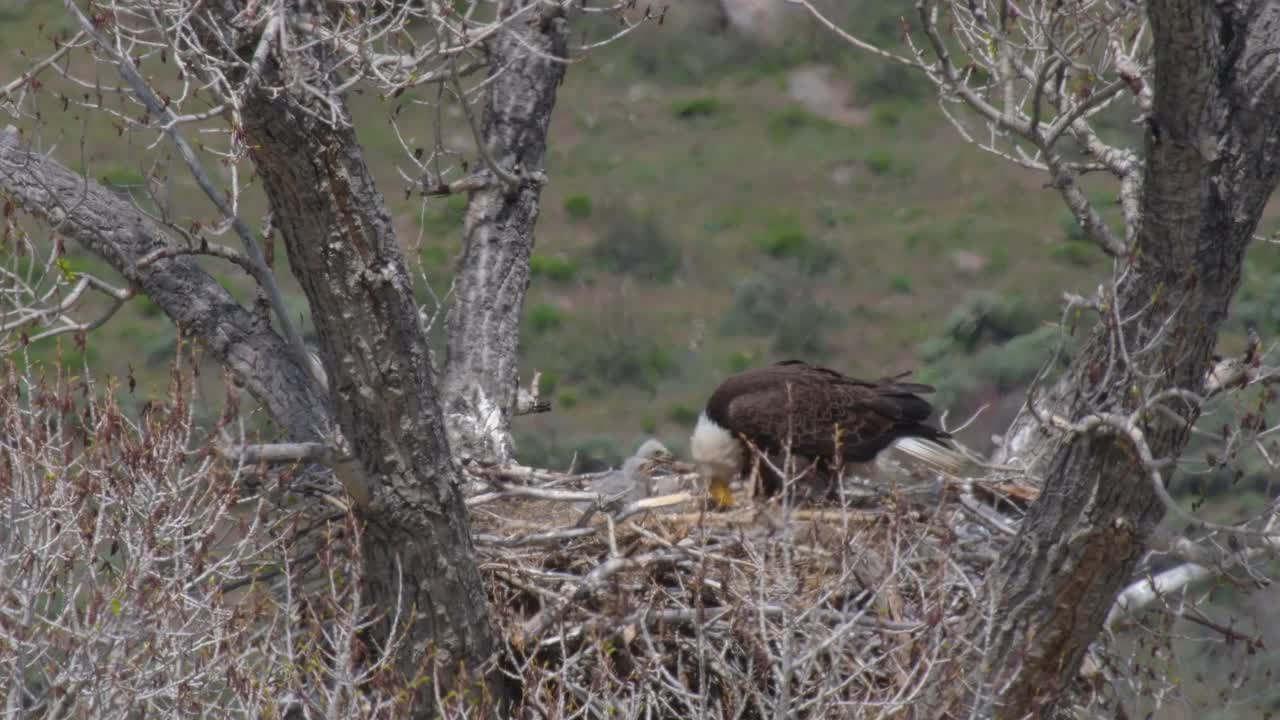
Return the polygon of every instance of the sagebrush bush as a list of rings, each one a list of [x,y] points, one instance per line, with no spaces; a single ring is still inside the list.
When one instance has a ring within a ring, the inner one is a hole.
[[[566,213],[571,220],[583,220],[588,218],[592,215],[593,207],[593,202],[591,196],[586,194],[575,194],[567,197],[564,202],[564,206]]]
[[[532,305],[528,313],[528,326],[535,335],[543,335],[558,329],[562,326],[565,318],[564,313],[553,305],[542,303]]]
[[[766,135],[772,142],[785,143],[791,140],[800,132],[806,129],[831,130],[838,127],[828,120],[798,107],[790,107],[774,113],[768,118],[766,125]]]
[[[828,272],[836,264],[838,257],[833,249],[825,242],[812,236],[803,224],[792,218],[783,217],[772,220],[765,229],[754,236],[754,242],[758,248],[771,258],[787,263],[806,276],[817,276]]]
[[[720,333],[726,335],[772,335],[774,352],[807,356],[819,356],[826,351],[825,337],[827,326],[833,319],[831,310],[816,300],[807,283],[794,272],[781,272],[752,274],[735,283],[733,299],[720,321]]]
[[[722,107],[720,102],[717,98],[710,96],[702,96],[676,102],[672,106],[672,113],[674,117],[687,120],[714,115],[721,111]]]
[[[949,317],[944,326],[943,338],[965,352],[972,352],[983,342],[999,343],[1031,331],[1036,325],[1036,316],[1020,298],[1003,296],[987,292],[969,294]]]
[[[758,335],[770,333],[777,327],[793,294],[785,278],[768,274],[758,273],[741,279],[734,284],[732,301],[721,319],[720,332],[726,335]]]
[[[562,255],[557,254],[551,255],[534,254],[530,259],[530,274],[536,278],[545,278],[553,283],[562,284],[567,284],[571,282],[577,277],[578,269],[574,261]]]
[[[1049,252],[1051,258],[1064,263],[1080,267],[1087,267],[1091,265],[1098,259],[1100,252],[1094,245],[1088,242],[1070,240],[1051,245]]]
[[[614,207],[601,213],[601,232],[590,253],[598,266],[605,271],[631,275],[643,280],[657,282],[669,282],[678,269],[681,261],[681,247],[668,233],[665,227],[652,214]]]
[[[773,348],[778,354],[809,358],[815,358],[826,354],[827,350],[826,338],[827,326],[835,319],[830,309],[816,302],[810,294],[805,294],[789,305],[774,333]]]

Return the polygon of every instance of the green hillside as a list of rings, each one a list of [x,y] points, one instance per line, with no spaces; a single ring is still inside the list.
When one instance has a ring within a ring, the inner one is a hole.
[[[1109,260],[1084,241],[1055,191],[1045,187],[1045,178],[967,144],[942,117],[926,85],[902,69],[853,51],[819,28],[798,21],[782,41],[765,44],[725,29],[704,2],[671,8],[665,18],[574,63],[560,92],[549,143],[548,171],[522,342],[524,377],[538,370],[555,412],[517,420],[519,453],[525,461],[563,467],[577,451],[586,466],[612,463],[650,434],[681,450],[703,398],[723,375],[783,357],[804,357],[854,374],[877,375],[911,369],[940,387],[938,402],[956,418],[983,404],[993,405],[967,436],[978,447],[1003,426],[1023,384],[1048,353],[1062,291],[1088,291],[1109,274]],[[451,265],[460,248],[463,197],[425,199],[406,192],[404,153],[391,130],[392,117],[413,145],[434,137],[433,92],[419,90],[394,99],[363,93],[351,97],[359,132],[410,256],[437,297],[447,293]],[[65,162],[145,202],[144,182],[157,157],[148,138],[49,98],[39,104],[45,128],[17,121]],[[92,335],[84,352],[91,367],[110,374],[134,373],[144,391],[161,391],[177,334],[143,298]],[[59,3],[37,1],[0,13],[0,76],[13,77],[70,25]],[[1277,327],[1276,251],[1260,245],[1240,305],[1249,318]],[[897,44],[896,4],[867,1],[847,6],[849,25],[882,42]],[[215,213],[175,162],[171,165],[174,216],[214,225]],[[456,112],[446,114],[440,133],[452,150],[475,154],[464,121]],[[1113,222],[1119,222],[1113,183],[1089,175],[1089,193]],[[206,264],[247,301],[252,287],[232,266],[212,259]],[[800,99],[816,78],[836,111],[814,114]],[[243,216],[256,223],[264,208],[246,164]],[[70,269],[112,275],[103,264],[71,247]],[[306,326],[305,302],[288,277],[289,301]],[[1134,133],[1121,111],[1106,133]],[[174,70],[158,64],[151,71],[162,86]],[[54,356],[53,343],[31,349],[39,359]],[[613,30],[583,25],[584,40]],[[97,68],[102,83],[115,83],[111,69]],[[93,67],[80,55],[73,64],[84,72]],[[75,362],[80,352],[66,343],[66,355]],[[424,283],[419,298],[433,305]]]
[[[856,375],[877,376],[910,370],[939,387],[938,401],[955,423],[983,404],[991,406],[963,439],[982,450],[1017,407],[1025,383],[1050,353],[1063,291],[1091,293],[1110,273],[1109,260],[1085,241],[1045,176],[1017,167],[961,140],[919,78],[842,45],[827,32],[800,22],[776,45],[757,42],[724,29],[703,3],[674,3],[662,25],[650,25],[570,66],[555,112],[548,148],[548,172],[522,339],[524,378],[538,371],[554,412],[516,419],[519,459],[534,465],[588,468],[614,464],[647,436],[657,436],[681,454],[704,397],[727,373],[788,357],[807,358]],[[429,89],[391,99],[363,93],[352,98],[358,129],[411,259],[422,272],[421,301],[444,296],[460,242],[464,198],[428,199],[409,193],[397,169],[406,163],[390,122],[425,143],[435,134]],[[29,348],[33,358],[84,361],[99,374],[137,378],[136,404],[163,393],[178,336],[150,302],[138,298],[78,349],[70,339]],[[40,101],[43,131],[28,119],[14,120],[64,161],[128,194],[140,195],[156,153],[146,148],[153,138],[133,135],[48,96]],[[49,35],[70,29],[60,2],[0,3],[0,78],[5,83],[51,47]],[[1245,323],[1255,323],[1269,343],[1280,330],[1280,247],[1256,244],[1222,350],[1238,350]],[[1272,473],[1258,466],[1245,481],[1222,474],[1177,481],[1179,491],[1234,494],[1207,513],[1260,501]],[[846,7],[849,26],[883,42],[896,43],[898,2],[865,0]],[[177,218],[212,223],[215,213],[175,163],[172,201]],[[1119,223],[1114,183],[1089,175],[1085,187],[1110,221]],[[462,117],[451,113],[439,132],[451,147],[474,156]],[[205,261],[247,303],[253,288],[231,264]],[[835,112],[814,111],[799,96],[816,82],[838,101]],[[69,269],[113,276],[103,263],[69,247]],[[251,186],[240,212],[254,224],[263,215],[263,199]],[[1103,131],[1140,140],[1121,107]],[[1260,595],[1228,600],[1260,620],[1269,612]],[[286,275],[290,304],[309,329],[304,298]],[[222,396],[216,372],[203,377],[213,415]],[[109,68],[99,68],[104,85],[119,80]],[[1261,232],[1276,231],[1274,206]],[[587,40],[604,29],[583,27]]]

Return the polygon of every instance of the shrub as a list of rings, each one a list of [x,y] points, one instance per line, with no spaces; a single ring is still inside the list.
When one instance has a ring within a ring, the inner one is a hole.
[[[589,218],[592,213],[593,205],[591,196],[586,194],[575,194],[566,198],[564,202],[564,207],[568,217],[572,220],[581,220]]]
[[[566,284],[572,281],[577,274],[577,266],[572,260],[561,255],[541,255],[535,254],[530,259],[530,272],[533,277],[542,277],[558,284]]]
[[[719,99],[712,97],[700,97],[677,102],[672,107],[672,113],[675,117],[686,120],[710,116],[721,111],[721,105]]]
[[[791,219],[774,220],[765,231],[755,236],[755,244],[770,257],[793,261],[798,269],[805,275],[818,275],[828,270],[837,259],[835,252],[823,242],[815,240],[807,233],[803,225]]]
[[[914,377],[916,381],[934,386],[936,391],[929,399],[938,408],[948,408],[953,406],[964,396],[977,391],[981,385],[970,361],[950,361],[943,363],[933,364],[925,367]]]
[[[25,18],[30,9],[35,4],[26,2],[16,2],[12,3],[7,3],[3,6],[0,6],[0,23],[21,21]]]
[[[858,74],[863,75],[856,84],[858,101],[865,105],[887,100],[909,100],[921,98],[932,90],[927,81],[922,75],[896,63],[866,63],[859,66],[863,71]]]
[[[684,425],[691,426],[696,422],[700,411],[687,405],[678,403],[671,406],[667,412],[667,418],[670,422],[684,426]]]
[[[819,355],[825,352],[825,326],[833,318],[830,310],[814,299],[805,280],[793,271],[751,275],[737,282],[734,288],[734,298],[721,320],[720,333],[726,335],[773,335],[773,347],[776,352],[809,355]],[[750,365],[753,359],[750,355],[736,354],[730,360],[731,368],[739,364],[743,370]]]
[[[1081,267],[1086,267],[1092,264],[1097,256],[1097,252],[1093,245],[1087,242],[1081,241],[1068,240],[1052,246],[1049,252],[1051,258],[1064,263]]]
[[[815,357],[826,354],[825,332],[827,323],[831,321],[831,312],[825,307],[820,305],[807,293],[796,298],[788,307],[774,333],[773,349],[779,353]]]
[[[769,118],[766,125],[766,135],[772,142],[783,143],[789,141],[799,132],[806,129],[830,129],[835,127],[831,122],[823,118],[798,107],[792,107],[772,114]]]
[[[564,313],[557,308],[549,304],[541,303],[533,306],[529,313],[529,324],[533,334],[542,335],[560,328],[563,323]]]
[[[442,268],[448,265],[449,257],[448,251],[442,245],[430,245],[424,243],[420,250],[419,255],[421,261],[425,266],[435,268]]]
[[[934,363],[946,357],[952,350],[954,345],[950,338],[946,337],[930,337],[921,344],[918,352],[922,360],[926,363]]]
[[[740,280],[734,285],[733,298],[720,323],[720,333],[727,335],[757,335],[772,332],[777,326],[788,303],[791,299],[791,294],[782,278],[756,273]]]
[[[704,222],[703,229],[708,232],[715,233],[740,227],[743,221],[743,213],[741,209],[737,207],[718,210]]]
[[[1001,392],[1010,392],[1018,389],[1024,384],[1029,383],[1036,373],[1051,356],[1053,349],[1061,336],[1057,327],[1041,327],[1035,331],[1012,338],[1001,345],[988,347],[975,357],[974,364],[980,379],[993,385]]]
[[[209,426],[198,419],[200,402],[190,392],[196,379],[175,368],[167,392],[146,399],[145,411],[131,417],[124,406],[144,403],[142,390],[131,398],[111,382],[71,376],[62,365],[40,379],[9,361],[0,382],[0,426],[5,428],[0,505],[7,511],[0,537],[0,574],[5,580],[3,643],[0,664],[11,715],[77,717],[189,716],[215,706],[225,718],[298,715],[296,701],[281,702],[280,688],[326,687],[337,694],[306,701],[315,712],[350,718],[373,717],[372,706],[393,717],[408,713],[407,700],[366,700],[368,687],[334,664],[322,643],[292,643],[291,638],[327,637],[343,644],[367,629],[368,612],[352,579],[362,572],[358,544],[350,542],[349,525],[328,506],[302,498],[297,490],[280,486],[282,510],[264,498],[243,492],[254,480],[220,462],[196,459],[216,457]],[[419,677],[389,679],[386,698],[409,698]],[[302,546],[324,558],[323,564],[298,563]],[[382,663],[392,659],[375,647],[369,662]]]
[[[680,247],[668,235],[665,230],[651,214],[615,209],[605,215],[603,232],[592,248],[591,255],[600,268],[607,271],[632,275],[648,281],[668,282],[678,269],[681,260]]]
[[[897,106],[890,104],[881,104],[876,106],[873,112],[873,122],[879,127],[885,129],[894,129],[898,127],[901,121],[901,115]]]
[[[1082,228],[1074,216],[1069,212],[1064,215],[1060,221],[1064,239],[1070,242],[1087,242],[1087,238]]]
[[[944,337],[964,352],[973,352],[983,340],[999,343],[1035,329],[1036,321],[1034,316],[1022,301],[1016,298],[1007,298],[990,293],[976,293],[967,297],[952,314],[945,325]]]
[[[136,169],[126,166],[112,166],[104,171],[100,177],[103,184],[114,190],[122,190],[141,187],[145,182],[144,176]]]
[[[744,371],[752,366],[754,359],[753,355],[739,351],[736,351],[730,355],[728,362],[729,371],[733,373],[739,373]]]
[[[811,242],[808,236],[801,227],[790,225],[779,225],[757,236],[757,243],[765,253],[775,258],[792,257],[801,257],[807,253]]]
[[[902,224],[909,224],[925,217],[926,213],[924,208],[917,206],[898,207],[894,212],[894,218]]]
[[[998,275],[1008,271],[1010,264],[1010,257],[1008,249],[1003,246],[997,246],[991,252],[988,259],[987,273],[993,275]]]
[[[894,164],[893,154],[888,149],[882,148],[876,148],[868,152],[865,158],[865,162],[866,166],[870,172],[877,176],[884,176],[889,174],[893,170]]]
[[[824,204],[816,209],[815,214],[819,222],[825,227],[830,228],[834,228],[838,226],[843,222],[849,222],[854,218],[855,214],[832,205],[828,204]]]
[[[621,328],[615,323],[604,327],[588,328],[581,334],[582,340],[565,344],[569,348],[565,371],[567,378],[576,383],[591,383],[603,394],[623,384],[651,390],[660,382],[674,376],[678,369],[675,359],[669,350],[644,333]]]
[[[894,292],[902,294],[910,294],[912,291],[912,282],[910,277],[904,274],[891,274],[888,279],[889,288]]]

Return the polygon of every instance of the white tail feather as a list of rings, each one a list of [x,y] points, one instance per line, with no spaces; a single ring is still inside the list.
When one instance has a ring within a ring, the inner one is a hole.
[[[934,442],[916,438],[902,438],[891,447],[909,456],[917,459],[941,471],[953,474],[959,474],[974,463],[966,454],[959,450],[945,447]]]

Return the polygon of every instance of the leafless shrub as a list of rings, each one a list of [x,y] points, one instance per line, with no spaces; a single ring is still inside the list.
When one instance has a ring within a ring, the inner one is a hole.
[[[0,564],[0,668],[6,717],[88,718],[161,717],[398,717],[405,701],[394,691],[404,685],[384,670],[391,651],[360,636],[372,616],[358,595],[361,567],[351,517],[341,512],[321,516],[274,512],[266,494],[286,478],[278,476],[259,493],[245,493],[243,482],[255,469],[222,461],[192,419],[190,378],[175,369],[167,398],[147,404],[136,421],[121,408],[116,388],[58,370],[37,374],[10,358],[0,381]]]

